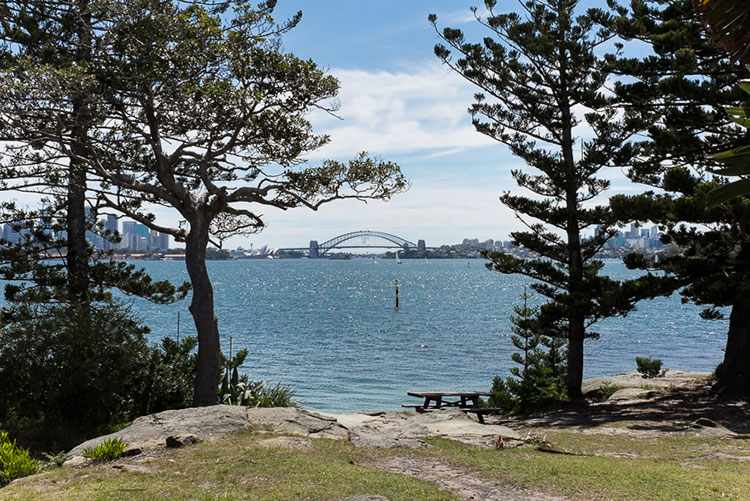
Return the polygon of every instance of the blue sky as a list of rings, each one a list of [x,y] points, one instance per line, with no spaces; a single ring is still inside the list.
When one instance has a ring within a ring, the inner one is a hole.
[[[524,227],[497,199],[504,190],[518,190],[509,170],[525,166],[510,154],[505,146],[474,131],[467,110],[477,89],[442,64],[432,53],[438,38],[426,16],[435,12],[440,26],[463,28],[469,40],[479,40],[488,33],[473,18],[470,8],[483,2],[462,0],[381,0],[372,2],[335,0],[279,0],[275,13],[279,22],[300,10],[304,13],[300,24],[283,38],[284,50],[317,63],[340,81],[338,118],[319,112],[309,116],[316,132],[329,134],[332,142],[308,157],[311,165],[328,158],[345,161],[362,152],[398,163],[410,183],[410,190],[385,202],[336,201],[315,212],[303,208],[286,211],[266,208],[262,214],[268,226],[262,232],[248,237],[234,237],[225,243],[225,247],[305,247],[311,239],[321,242],[350,231],[369,230],[388,232],[414,242],[423,238],[429,246],[457,243],[466,238],[508,240],[510,232]],[[155,207],[156,222],[170,226],[177,224],[177,211]],[[623,175],[616,171],[605,174],[615,181],[616,191],[640,189],[622,181]],[[587,5],[598,4],[599,0],[589,0]]]
[[[345,232],[368,229],[389,232],[410,240],[425,239],[428,245],[459,242],[464,238],[507,239],[508,232],[519,226],[513,215],[498,202],[501,190],[515,187],[508,170],[520,163],[508,154],[505,147],[475,132],[466,111],[473,100],[474,88],[441,64],[432,53],[437,37],[427,18],[429,13],[437,13],[440,24],[472,29],[469,7],[476,3],[460,1],[379,1],[375,2],[280,0],[276,9],[277,20],[288,17],[298,10],[303,12],[302,23],[284,37],[284,48],[300,57],[309,58],[341,80],[339,120],[321,114],[311,117],[316,130],[330,134],[332,142],[310,158],[310,163],[324,158],[349,159],[364,149],[373,155],[399,163],[411,184],[410,190],[386,203],[377,201],[366,203],[347,201],[334,202],[316,212],[300,209],[283,212],[270,209],[264,213],[269,226],[261,233],[246,239],[232,238],[230,245],[304,246],[312,239],[323,241]]]
[[[302,208],[285,212],[267,210],[264,215],[269,227],[248,239],[233,238],[228,245],[287,247],[306,246],[311,238],[322,242],[345,232],[368,229],[392,233],[412,241],[424,238],[428,246],[459,242],[465,238],[508,240],[510,232],[524,227],[498,200],[501,191],[518,189],[509,170],[525,166],[503,145],[474,131],[467,110],[477,89],[439,62],[432,49],[439,40],[427,17],[431,12],[438,15],[438,25],[461,28],[470,40],[477,41],[488,34],[475,20],[469,8],[484,5],[481,1],[451,0],[383,0],[372,2],[329,0],[278,0],[276,19],[286,19],[300,9],[303,13],[302,22],[284,38],[284,48],[300,57],[311,59],[341,81],[339,120],[323,114],[311,116],[316,131],[331,135],[331,143],[310,157],[311,163],[326,158],[345,160],[362,151],[399,163],[412,188],[387,202],[336,201],[314,212]],[[613,181],[614,191],[641,191],[616,170],[601,173]],[[604,3],[592,0],[586,7]],[[578,131],[586,137],[585,126]],[[515,2],[504,2],[513,9]]]

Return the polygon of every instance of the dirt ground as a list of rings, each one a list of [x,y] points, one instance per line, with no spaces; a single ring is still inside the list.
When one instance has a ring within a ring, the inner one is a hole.
[[[650,436],[674,433],[694,432],[697,428],[703,428],[706,435],[711,435],[711,427],[719,431],[722,427],[731,433],[743,435],[750,434],[750,406],[747,401],[724,397],[711,392],[709,386],[697,386],[654,395],[646,399],[596,402],[588,400],[569,404],[564,408],[539,415],[515,417],[494,416],[488,417],[488,423],[505,425],[516,430],[535,429],[539,428],[572,431],[591,432],[597,428],[608,429],[607,425],[617,423],[623,432],[637,436]],[[711,422],[720,425],[714,427]]]

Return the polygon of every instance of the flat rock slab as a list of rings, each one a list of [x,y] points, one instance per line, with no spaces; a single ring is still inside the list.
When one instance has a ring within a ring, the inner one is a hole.
[[[68,452],[66,464],[71,465],[83,463],[82,452],[84,448],[93,447],[109,439],[118,437],[131,447],[145,448],[154,447],[163,447],[170,436],[193,435],[200,440],[207,438],[249,430],[289,433],[309,437],[343,439],[348,437],[348,431],[331,418],[300,409],[292,408],[250,409],[238,406],[216,405],[216,406],[171,410],[138,418],[129,426],[117,432],[86,441]]]
[[[319,438],[349,440],[359,447],[424,447],[428,445],[421,438],[443,437],[478,446],[491,447],[500,436],[507,442],[521,439],[516,432],[503,425],[481,425],[462,412],[454,410],[441,410],[420,414],[397,412],[326,414],[316,413],[296,408],[256,408],[250,409],[237,406],[217,405],[215,406],[166,411],[138,418],[129,426],[115,433],[99,437],[80,444],[68,453],[67,466],[85,463],[82,453],[84,448],[93,447],[111,438],[120,438],[131,448],[164,447],[168,437],[190,437],[193,443],[215,436],[219,436],[247,430],[289,434],[310,438]],[[295,446],[302,445],[295,441]]]
[[[351,413],[337,416],[340,424],[349,428],[350,440],[356,445],[362,447],[423,447],[427,445],[421,438],[446,438],[477,446],[492,447],[496,439],[501,436],[509,440],[520,440],[518,433],[505,426],[479,424],[461,411],[451,410],[439,410],[421,414],[412,414],[400,412],[385,412],[374,415],[370,414],[357,416]]]
[[[268,439],[260,440],[253,444],[257,447],[271,449],[284,449],[302,451],[312,449],[312,443],[310,439],[299,437],[282,436]]]
[[[344,439],[348,437],[347,429],[339,424],[336,419],[327,415],[320,414],[296,408],[253,408],[247,410],[247,419],[253,430],[266,430],[274,432],[289,433],[309,437],[317,438]]]
[[[646,392],[657,390],[663,391],[669,388],[691,388],[699,385],[709,377],[711,373],[674,370],[666,370],[663,376],[655,378],[644,378],[636,371],[605,377],[599,377],[584,380],[581,388],[584,395],[590,394],[595,392],[604,385],[616,386],[620,388],[615,394],[621,399],[634,398],[642,398]],[[620,393],[624,389],[638,389],[642,392],[627,392]]]
[[[68,454],[68,459],[81,455],[83,449],[96,446],[108,439],[118,437],[130,446],[142,448],[164,446],[167,437],[172,435],[189,434],[202,438],[251,429],[251,425],[247,417],[247,409],[238,406],[216,405],[218,406],[203,407],[166,411],[137,418],[131,425],[117,432],[89,440],[72,449]]]

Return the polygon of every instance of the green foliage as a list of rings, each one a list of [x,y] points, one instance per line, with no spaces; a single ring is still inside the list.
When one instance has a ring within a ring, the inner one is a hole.
[[[612,384],[608,380],[599,387],[598,392],[599,397],[603,400],[607,400],[622,387]]]
[[[218,403],[250,407],[299,407],[300,403],[292,399],[297,392],[289,386],[278,383],[270,388],[265,381],[250,381],[248,374],[239,375],[239,369],[248,354],[248,349],[242,349],[230,359],[226,358],[222,353],[222,374],[218,397]]]
[[[7,429],[14,429],[27,442],[42,450],[67,449],[90,437],[111,432],[113,426],[144,414],[189,406],[195,360],[190,352],[195,346],[195,339],[187,338],[180,344],[165,339],[161,348],[148,346],[144,335],[147,329],[134,320],[128,308],[120,303],[95,303],[87,308],[70,306],[16,305],[12,315],[16,321],[0,329],[0,419]]]
[[[219,249],[211,247],[206,249],[206,260],[231,260],[232,258],[229,252],[225,249]]]
[[[641,374],[645,378],[655,378],[661,375],[662,360],[658,359],[654,359],[642,357],[636,357],[635,359],[637,366],[637,372]]]
[[[164,410],[185,408],[190,406],[192,402],[197,356],[195,352],[197,341],[194,336],[187,336],[179,342],[170,338],[163,338],[160,346],[151,347],[148,355],[148,359],[142,372],[138,377],[141,389],[134,401],[134,413],[133,417],[160,412]]]
[[[745,140],[745,145],[733,144],[729,150],[713,154],[713,158],[728,166],[711,172],[724,176],[738,176],[742,178],[713,189],[707,196],[710,205],[717,205],[738,197],[750,195],[750,180],[745,178],[750,174],[750,145]],[[746,129],[750,129],[750,103],[745,102],[743,106],[726,107],[726,110],[732,120]],[[739,87],[748,94],[750,94],[750,80],[741,80]]]
[[[538,333],[539,326],[537,320],[538,308],[528,306],[529,295],[524,291],[522,297],[524,301],[523,307],[514,307],[515,316],[511,316],[513,334],[511,339],[514,346],[521,351],[514,353],[511,358],[518,365],[508,370],[512,375],[503,381],[500,377],[494,377],[488,406],[500,408],[505,412],[511,414],[519,413],[524,414],[549,408],[566,398],[565,385],[564,340],[551,338]]]
[[[750,374],[746,369],[750,361],[750,348],[745,327],[750,319],[750,196],[727,199],[718,206],[711,205],[711,193],[723,185],[711,173],[728,167],[710,154],[726,148],[726,143],[746,145],[746,129],[738,126],[725,111],[748,97],[736,83],[745,76],[742,66],[732,63],[726,54],[712,44],[708,31],[695,20],[691,0],[649,0],[631,4],[629,8],[617,6],[618,16],[612,26],[621,38],[648,44],[654,55],[611,61],[613,70],[624,77],[614,88],[617,99],[628,112],[633,125],[641,131],[638,137],[620,150],[619,164],[629,166],[627,174],[632,180],[653,186],[655,190],[634,196],[617,195],[609,202],[622,221],[653,221],[664,231],[663,243],[679,247],[683,252],[664,257],[655,265],[642,258],[628,259],[628,267],[654,267],[665,272],[656,287],[664,293],[679,290],[684,300],[705,306],[704,318],[724,318],[723,306],[731,309],[722,375],[716,390],[750,396]]]
[[[484,253],[492,261],[487,267],[502,273],[526,275],[537,281],[531,287],[550,301],[540,308],[539,317],[544,329],[568,340],[568,364],[567,389],[571,397],[579,396],[583,370],[584,338],[596,338],[598,333],[587,330],[599,318],[624,314],[633,307],[634,299],[622,293],[619,283],[600,274],[603,264],[594,258],[606,241],[616,234],[615,220],[607,207],[587,204],[609,188],[610,182],[597,176],[599,171],[613,163],[618,151],[630,135],[628,124],[620,119],[604,85],[610,76],[605,61],[598,56],[598,48],[611,34],[606,30],[596,31],[595,24],[608,20],[609,14],[599,10],[582,11],[577,0],[562,0],[554,2],[518,2],[521,8],[498,12],[496,0],[485,0],[486,16],[481,18],[479,9],[472,11],[488,34],[479,42],[468,42],[462,30],[450,28],[437,29],[437,16],[428,17],[444,44],[435,45],[435,54],[446,64],[480,89],[470,110],[476,130],[503,143],[527,165],[526,169],[512,170],[511,174],[519,186],[531,192],[531,196],[523,196],[516,191],[501,193],[500,200],[523,220],[529,231],[512,233],[513,244],[527,248],[533,257],[523,259],[504,253]],[[580,123],[586,123],[596,133],[592,139],[575,136]],[[595,238],[582,239],[582,229],[596,225],[602,229]],[[589,109],[589,113],[576,113],[579,108]]]
[[[10,440],[6,432],[0,432],[0,488],[15,479],[36,473],[39,469],[40,465],[38,461],[32,458],[28,450],[18,447],[15,440]]]
[[[82,452],[83,457],[95,462],[117,459],[121,456],[127,445],[123,440],[118,437],[106,439],[101,443],[93,447],[88,447],[83,449]]]
[[[50,465],[54,465],[55,467],[59,467],[63,466],[64,462],[66,461],[67,455],[65,451],[61,451],[55,454],[46,453],[42,453],[42,455],[48,463]]]

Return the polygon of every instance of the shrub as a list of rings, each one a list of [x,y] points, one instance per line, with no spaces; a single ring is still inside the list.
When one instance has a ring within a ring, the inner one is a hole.
[[[3,321],[12,313],[13,322],[4,324],[0,330],[0,402],[0,417],[5,429],[15,429],[21,440],[40,450],[54,450],[67,449],[91,436],[107,433],[110,425],[131,419],[142,385],[139,378],[144,371],[150,349],[143,335],[149,330],[134,320],[127,306],[114,302],[101,302],[87,306],[70,305],[36,306],[34,310],[23,305],[13,307],[13,311],[3,310]]]
[[[612,395],[618,391],[622,387],[615,385],[611,384],[608,380],[601,385],[597,391],[600,399],[605,400],[609,399]]]
[[[83,448],[82,455],[86,458],[96,462],[116,459],[121,456],[127,444],[119,438],[117,437],[111,439],[107,439],[103,442],[93,447]]]
[[[247,374],[239,375],[238,371],[248,354],[248,349],[242,349],[232,358],[228,359],[222,354],[222,364],[223,374],[220,382],[218,402],[224,404],[251,407],[299,407],[299,403],[293,399],[297,392],[289,386],[279,383],[272,387],[267,386],[267,382],[250,380]]]
[[[512,344],[521,351],[514,353],[511,358],[518,365],[509,370],[511,376],[504,380],[499,377],[494,377],[489,402],[490,407],[496,407],[509,414],[530,412],[550,408],[566,398],[564,380],[566,371],[564,350],[565,340],[554,338],[540,334],[536,316],[539,309],[528,306],[527,301],[530,296],[525,290],[522,296],[524,300],[523,307],[514,307],[515,316],[511,316]]]
[[[165,338],[161,346],[149,346],[144,335],[149,331],[135,319],[126,305],[112,301],[91,304],[89,309],[67,305],[41,306],[24,314],[23,307],[18,306],[12,311],[15,321],[0,326],[0,420],[5,430],[12,430],[22,443],[40,451],[67,449],[91,437],[116,431],[116,427],[141,415],[190,406],[192,400],[195,366],[195,338],[187,337],[180,343]],[[0,322],[6,319],[4,310]]]
[[[645,378],[654,378],[659,376],[663,373],[661,371],[662,361],[659,359],[654,359],[642,357],[636,357],[637,371]]]
[[[7,433],[0,433],[0,487],[5,485],[15,479],[30,475],[36,473],[39,469],[40,463],[31,456],[28,450],[18,447],[15,440],[10,440]]]

